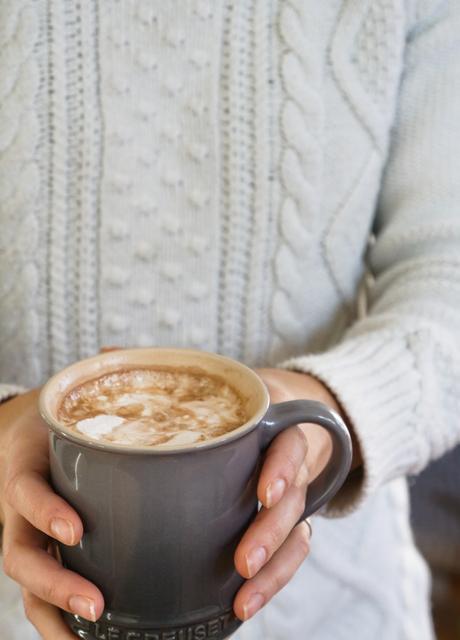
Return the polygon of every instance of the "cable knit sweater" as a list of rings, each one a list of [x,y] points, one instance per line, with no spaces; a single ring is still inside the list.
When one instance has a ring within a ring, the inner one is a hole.
[[[460,237],[458,151],[460,144],[460,4],[455,0],[197,0],[161,2],[120,0],[2,0],[0,7],[0,357],[0,398],[45,381],[49,375],[75,360],[96,353],[102,345],[179,345],[218,351],[250,364],[285,366],[317,375],[338,395],[360,440],[364,459],[364,480],[347,484],[328,511],[337,518],[315,518],[312,552],[293,579],[265,608],[235,634],[235,640],[285,640],[298,637],[325,640],[426,640],[431,638],[428,573],[411,540],[405,479],[460,441],[459,407]],[[0,623],[0,636],[13,640],[34,634],[8,598]]]

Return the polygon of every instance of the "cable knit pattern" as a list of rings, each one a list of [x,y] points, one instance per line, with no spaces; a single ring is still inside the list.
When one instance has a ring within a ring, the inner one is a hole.
[[[48,266],[49,276],[48,320],[50,341],[53,347],[50,364],[52,370],[62,368],[70,361],[68,332],[67,327],[68,307],[65,286],[65,279],[68,272],[66,262],[67,253],[66,240],[73,240],[66,232],[65,216],[67,215],[66,197],[68,176],[66,169],[68,139],[65,68],[67,52],[65,39],[64,12],[64,4],[54,0],[54,5],[49,7],[54,19],[49,26],[49,71],[52,84],[52,91],[50,91],[50,165],[49,186],[50,192],[49,215],[49,262]]]
[[[36,150],[40,134],[37,113],[34,108],[37,98],[40,77],[38,64],[34,51],[39,35],[38,15],[29,1],[7,0],[0,5],[0,68],[8,72],[0,72],[0,217],[2,228],[0,240],[0,361],[6,365],[3,381],[30,385],[41,373],[38,343],[40,338],[37,294],[39,285],[38,260],[39,233],[37,211],[40,189],[39,167],[36,161]],[[0,387],[0,393],[4,398],[11,394],[11,388]]]
[[[97,296],[98,272],[97,259],[99,204],[99,188],[101,169],[101,132],[97,60],[97,6],[95,0],[80,4],[64,3],[59,0],[50,0],[49,10],[53,17],[49,31],[50,117],[50,168],[49,183],[50,193],[49,216],[49,303],[48,316],[51,347],[51,370],[55,371],[74,360],[95,353],[99,340],[97,321],[98,301]]]
[[[252,131],[254,157],[252,162],[253,172],[253,196],[251,206],[253,218],[252,228],[250,233],[251,243],[250,257],[247,271],[246,302],[243,323],[245,327],[245,344],[242,359],[253,364],[263,364],[265,358],[262,354],[266,352],[269,321],[268,313],[264,313],[268,300],[261,305],[258,297],[253,295],[253,291],[264,291],[267,298],[266,286],[269,268],[270,240],[274,235],[274,215],[269,186],[272,181],[271,166],[273,161],[270,143],[272,108],[272,76],[274,71],[270,62],[269,52],[272,29],[273,10],[270,3],[255,2],[253,23],[253,54],[250,87],[253,94]]]
[[[221,243],[223,250],[220,268],[219,350],[239,359],[244,357],[244,328],[246,307],[248,298],[247,277],[250,255],[250,237],[254,230],[254,204],[253,200],[254,170],[254,105],[253,46],[255,1],[239,3],[226,2],[223,26],[222,72],[223,106],[222,110],[223,146],[222,163],[223,219]]]
[[[75,212],[78,222],[75,235],[78,239],[78,248],[77,297],[75,315],[78,320],[78,357],[86,357],[93,354],[97,349],[100,341],[98,320],[99,306],[99,293],[98,289],[99,263],[100,194],[102,173],[102,107],[100,99],[99,38],[99,0],[92,0],[81,4],[80,16],[75,17],[80,19],[79,49],[74,52],[77,56],[76,75],[76,88],[80,102],[79,107],[82,111],[82,117],[78,118],[71,114],[70,119],[74,122],[75,128],[80,127],[80,132],[75,131],[75,137],[79,137],[78,165],[76,174],[79,178],[79,190],[76,194],[76,203],[80,208],[80,212]]]
[[[272,153],[269,134],[273,109],[270,99],[272,91],[273,74],[268,53],[274,13],[270,3],[259,3],[252,0],[240,3],[226,2],[224,6],[221,63],[221,120],[222,150],[221,161],[222,193],[221,258],[219,272],[219,319],[218,350],[253,364],[260,363],[266,350],[269,318],[266,312],[268,300],[261,304],[259,298],[253,295],[253,290],[264,291],[269,274],[270,240],[274,233],[273,205],[268,197],[272,180]]]
[[[371,2],[368,8],[355,42],[356,46],[352,58],[358,69],[362,82],[372,99],[378,106],[379,110],[384,109],[390,98],[390,92],[397,88],[397,84],[394,80],[395,75],[397,79],[400,66],[400,59],[403,40],[401,36],[405,30],[405,20],[404,7],[396,0],[387,0],[380,3]],[[386,116],[391,120],[392,112]],[[394,47],[394,43],[400,43],[398,47]]]
[[[363,0],[359,2],[351,2],[343,3],[339,25],[331,43],[330,56],[333,72],[344,97],[348,102],[358,120],[367,131],[377,150],[381,153],[386,153],[386,147],[389,141],[388,132],[394,117],[395,100],[403,66],[403,58],[407,32],[411,14],[411,4],[397,0]]]
[[[415,472],[460,440],[459,413],[460,349],[459,177],[457,167],[460,101],[460,4],[455,0],[267,0],[191,0],[185,3],[122,0],[97,2],[3,0],[0,4],[0,368],[0,400],[44,382],[52,371],[105,345],[178,345],[215,350],[238,357],[250,366],[276,364],[315,374],[337,394],[354,426],[364,456],[363,478],[350,479],[325,513],[341,518],[316,518],[311,555],[287,586],[235,634],[234,640],[281,640],[304,636],[338,640],[431,640],[427,573],[411,541],[404,476]],[[367,293],[367,313],[352,315],[366,262],[372,274]],[[8,640],[27,638],[28,623],[10,624],[14,606],[3,620],[0,606],[0,628],[18,632]]]
[[[213,349],[216,344],[217,299],[210,293],[216,289],[219,237],[216,184],[218,173],[215,121],[217,117],[216,79],[218,75],[220,41],[218,37],[221,21],[221,9],[208,0],[196,0],[181,7],[181,19],[174,3],[100,3],[101,31],[102,99],[105,116],[105,175],[102,183],[101,256],[101,338],[104,343],[125,345],[174,344]],[[189,310],[185,318],[182,311],[185,303]]]
[[[455,329],[460,323],[460,264],[457,257],[460,234],[456,200],[452,198],[452,189],[459,187],[458,174],[449,158],[456,147],[449,124],[460,109],[460,85],[455,71],[458,40],[446,25],[451,21],[452,29],[458,29],[460,17],[452,8],[448,14],[446,5],[444,13],[436,12],[438,20],[430,23],[429,16],[424,15],[426,28],[416,32],[407,51],[406,78],[395,129],[393,152],[387,166],[375,222],[376,238],[369,250],[369,262],[376,279],[369,289],[369,314],[350,327],[340,345],[324,354],[291,359],[284,365],[312,373],[328,383],[342,401],[350,418],[356,421],[356,430],[366,459],[364,495],[381,483],[405,473],[417,473],[432,459],[438,457],[458,442],[460,431],[458,419],[448,417],[454,406],[458,406],[458,387],[460,383],[459,346]],[[435,156],[439,172],[435,177],[428,161],[420,161],[420,154],[426,159]],[[374,380],[377,371],[380,381],[377,392]],[[433,138],[432,130],[438,131],[440,137]],[[430,94],[426,94],[426,83],[430,83]],[[363,498],[362,492],[353,496]],[[422,100],[425,108],[418,108]]]
[[[279,22],[278,26],[281,45],[279,68],[280,78],[283,95],[279,117],[281,144],[279,174],[281,186],[281,200],[279,216],[279,242],[274,261],[276,284],[271,307],[274,335],[271,347],[271,357],[274,361],[290,345],[298,344],[302,337],[311,330],[308,320],[308,298],[300,295],[302,274],[307,274],[313,267],[314,252],[312,246],[320,212],[320,204],[322,163],[323,107],[321,98],[322,62],[318,55],[319,50],[315,38],[315,29],[305,29],[312,21],[306,20],[303,14],[305,8],[302,2],[293,0],[280,3]]]

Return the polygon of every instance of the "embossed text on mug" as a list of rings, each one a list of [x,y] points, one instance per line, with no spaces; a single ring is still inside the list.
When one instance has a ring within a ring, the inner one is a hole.
[[[101,622],[91,623],[80,617],[74,615],[71,625],[74,632],[90,632],[92,636],[98,640],[206,640],[219,637],[222,632],[226,630],[235,623],[240,623],[231,610],[214,618],[201,622],[185,626],[179,628],[134,630],[123,627],[116,626],[109,622]]]

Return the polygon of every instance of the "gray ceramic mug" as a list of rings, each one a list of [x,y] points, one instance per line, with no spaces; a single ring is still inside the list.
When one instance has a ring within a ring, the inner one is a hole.
[[[96,624],[64,612],[65,620],[78,637],[93,640],[220,640],[231,635],[241,624],[232,611],[233,600],[244,579],[235,571],[233,557],[239,541],[258,511],[256,488],[264,451],[276,435],[286,428],[299,423],[318,423],[331,433],[333,441],[333,453],[328,466],[310,486],[302,519],[316,511],[338,491],[350,469],[352,451],[349,433],[339,415],[319,402],[299,400],[270,405],[267,388],[255,372],[237,361],[212,353],[186,349],[147,348],[114,351],[77,362],[54,376],[43,387],[40,397],[40,413],[50,427],[50,462],[52,483],[56,491],[76,509],[83,521],[84,535],[76,547],[59,545],[64,565],[95,583],[103,592],[106,609]],[[111,371],[156,365],[191,367],[224,377],[242,395],[250,419],[239,428],[205,443],[159,450],[91,442],[67,430],[56,417],[64,393],[78,384]]]

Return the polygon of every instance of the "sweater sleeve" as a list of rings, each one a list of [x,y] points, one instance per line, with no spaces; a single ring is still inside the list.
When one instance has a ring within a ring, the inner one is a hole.
[[[0,404],[5,401],[12,397],[26,392],[27,390],[26,388],[18,385],[12,384],[0,384]]]
[[[338,345],[323,353],[292,358],[279,366],[312,374],[321,380],[334,392],[348,416],[362,449],[364,465],[360,478],[353,474],[330,505],[326,515],[342,515],[356,508],[367,495],[394,478],[417,473],[460,441],[460,184],[459,161],[460,137],[460,2],[451,0],[435,20],[417,25],[409,35],[406,50],[406,63],[392,140],[375,217],[374,236],[368,259],[373,281],[368,291],[368,312],[349,328]]]

